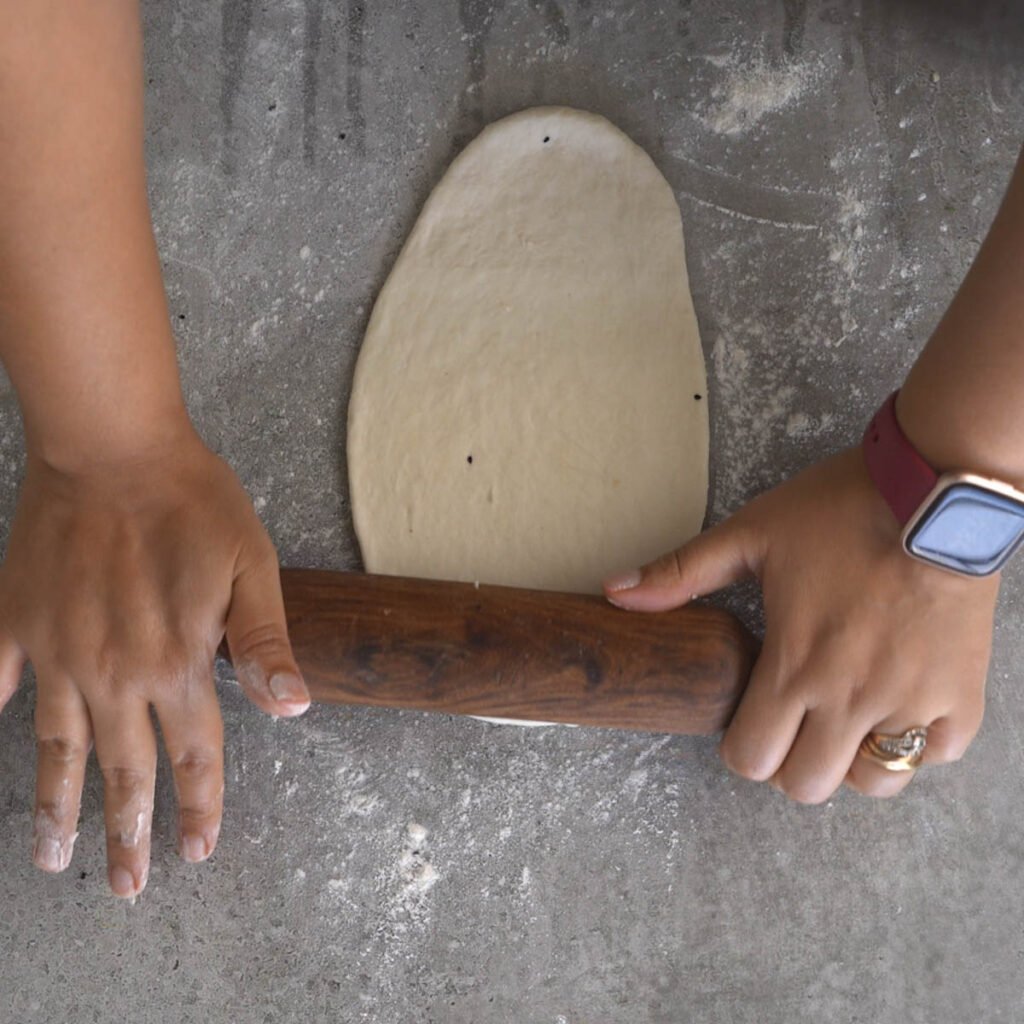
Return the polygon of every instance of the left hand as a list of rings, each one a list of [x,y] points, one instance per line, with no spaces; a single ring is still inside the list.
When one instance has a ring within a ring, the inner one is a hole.
[[[843,782],[868,796],[893,796],[905,787],[915,772],[892,773],[857,752],[868,731],[899,734],[915,725],[929,728],[923,764],[949,763],[961,758],[981,724],[998,578],[966,579],[913,560],[900,548],[898,523],[868,477],[859,449],[850,449],[812,467],[749,503],[732,517],[642,569],[605,582],[606,596],[623,609],[651,612],[676,607],[753,574],[762,584],[766,622],[765,642],[743,698],[720,744],[721,757],[729,768],[748,779],[770,782],[796,801],[815,804],[827,800]]]
[[[45,871],[64,871],[72,857],[87,759],[93,742],[103,775],[109,883],[116,896],[133,897],[146,887],[158,747],[150,709],[155,710],[173,773],[179,808],[178,851],[192,863],[209,858],[220,834],[224,785],[222,725],[212,664],[220,639],[226,635],[240,685],[251,701],[268,714],[294,716],[308,708],[309,696],[289,645],[276,552],[237,476],[183,422],[168,444],[111,460],[97,458],[73,470],[59,469],[31,454],[0,576],[0,711],[18,684],[26,657],[35,667],[38,754],[34,862]]]

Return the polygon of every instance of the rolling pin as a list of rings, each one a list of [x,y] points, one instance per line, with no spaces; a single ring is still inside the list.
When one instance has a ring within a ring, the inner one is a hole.
[[[690,606],[662,613],[630,613],[611,606],[604,598],[497,586],[423,580],[345,572],[287,569],[281,573],[291,643],[314,701],[693,735],[712,734],[726,727],[746,683],[758,648],[754,637],[732,614],[709,606]]]

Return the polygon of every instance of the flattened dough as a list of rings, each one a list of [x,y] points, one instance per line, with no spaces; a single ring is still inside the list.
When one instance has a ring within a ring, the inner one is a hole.
[[[366,570],[372,572],[595,593],[608,572],[639,565],[681,544],[700,530],[706,504],[708,428],[704,362],[687,277],[680,214],[671,189],[646,153],[603,117],[558,107],[529,109],[490,125],[457,158],[431,194],[375,304],[357,365],[348,418],[348,460],[353,516]]]

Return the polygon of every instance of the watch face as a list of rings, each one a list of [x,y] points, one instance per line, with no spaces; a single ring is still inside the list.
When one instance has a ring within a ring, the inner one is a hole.
[[[1024,504],[1011,498],[970,483],[955,483],[940,493],[914,526],[905,541],[907,550],[918,557],[946,568],[971,575],[982,576],[996,571],[1007,560],[1024,537]]]

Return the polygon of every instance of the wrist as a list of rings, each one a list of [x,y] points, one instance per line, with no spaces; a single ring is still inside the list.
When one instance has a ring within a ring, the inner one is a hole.
[[[112,316],[103,303],[79,308],[81,323],[74,326],[46,321],[36,305],[12,321],[10,333],[5,330],[0,353],[18,398],[29,456],[70,472],[93,465],[133,458],[182,434],[190,425],[181,390],[174,339],[168,324],[161,294],[139,297],[138,308],[125,309]],[[56,319],[67,318],[65,310]]]
[[[945,379],[935,379],[934,374],[914,368],[898,395],[895,410],[896,418],[907,439],[936,472],[967,471],[1003,481],[1019,489],[1024,489],[1024,425],[1020,421],[1019,381],[1011,374],[981,391],[966,381],[955,387],[948,386]]]
[[[78,476],[119,467],[135,465],[163,458],[168,453],[187,448],[196,443],[202,444],[189,418],[183,402],[169,402],[162,408],[148,410],[144,415],[110,416],[99,415],[86,427],[68,430],[65,424],[32,429],[26,422],[26,449],[29,463],[41,465],[64,476]]]
[[[962,576],[975,578],[995,573],[1020,545],[1024,532],[1024,494],[1003,481],[966,471],[938,472],[909,439],[895,416],[896,395],[890,396],[870,421],[863,436],[861,446],[866,470],[879,493],[884,497],[900,530],[900,544],[906,553],[921,562]]]

